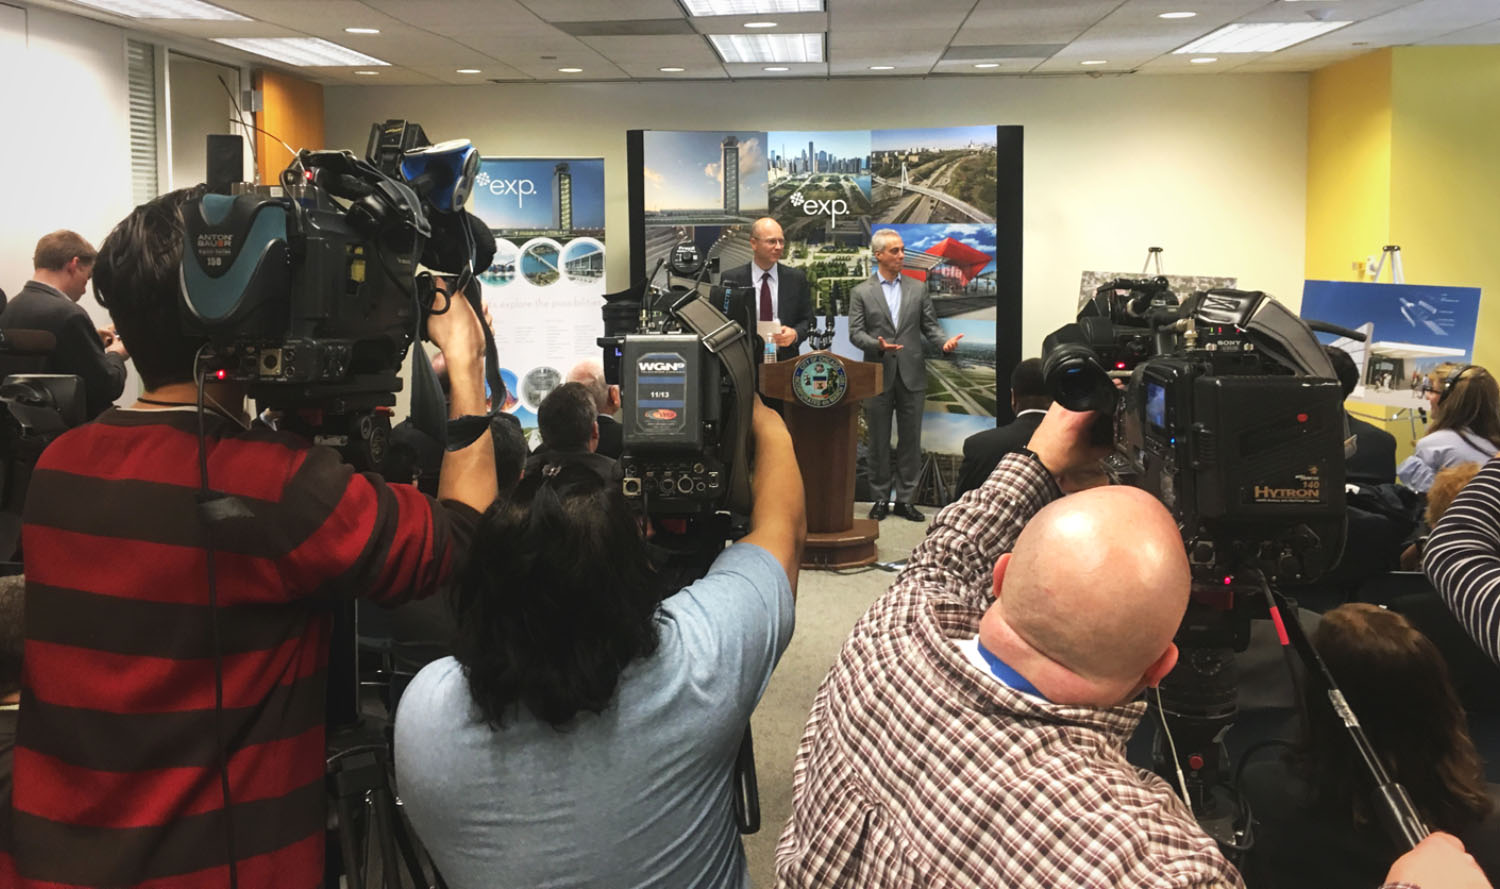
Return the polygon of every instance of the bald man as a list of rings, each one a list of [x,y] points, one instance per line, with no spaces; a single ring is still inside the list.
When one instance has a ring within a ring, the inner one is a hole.
[[[724,285],[751,286],[755,292],[751,302],[757,307],[759,321],[778,321],[780,326],[772,338],[777,348],[778,361],[795,357],[801,344],[808,337],[812,322],[812,306],[806,276],[801,270],[780,263],[786,244],[782,227],[773,217],[762,217],[754,222],[751,228],[752,263],[724,271],[719,282]]]
[[[620,386],[608,384],[602,362],[598,359],[586,359],[576,363],[566,376],[565,382],[577,382],[584,386],[594,400],[597,414],[598,438],[596,453],[618,460],[623,452],[623,428],[613,415],[621,409]]]
[[[1088,444],[1088,416],[1053,407],[1030,440],[1029,450],[1008,455],[984,484],[941,512],[895,584],[857,624],[815,700],[794,767],[794,807],[776,852],[779,887],[929,885],[936,876],[971,886],[1242,886],[1239,876],[1164,782],[1129,765],[1122,749],[1146,708],[1136,697],[1170,670],[1178,657],[1172,638],[1188,601],[1189,572],[1181,539],[1169,514],[1146,493],[1131,488],[1095,488],[1063,499],[1056,480],[1096,461],[1103,453]]]

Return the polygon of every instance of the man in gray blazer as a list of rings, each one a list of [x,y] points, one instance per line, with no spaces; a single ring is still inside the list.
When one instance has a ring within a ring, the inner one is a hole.
[[[924,518],[911,502],[921,469],[921,425],[926,393],[926,372],[922,347],[924,341],[950,354],[964,334],[945,339],[925,284],[902,274],[905,247],[900,234],[891,229],[881,229],[872,234],[871,249],[878,267],[876,274],[853,289],[850,296],[849,327],[851,343],[864,351],[864,360],[883,363],[884,392],[866,401],[865,410],[870,435],[869,468],[874,503],[868,517],[881,520],[890,512],[916,522]],[[897,473],[894,508],[888,504],[892,490],[889,447],[893,411],[897,430]]]

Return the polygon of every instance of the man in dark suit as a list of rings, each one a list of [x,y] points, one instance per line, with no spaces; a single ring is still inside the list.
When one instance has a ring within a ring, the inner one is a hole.
[[[1041,359],[1033,358],[1020,362],[1011,374],[1010,403],[1015,419],[1006,425],[970,436],[963,442],[963,458],[954,499],[982,485],[1005,455],[1026,446],[1052,402],[1043,377]]]
[[[1355,440],[1355,453],[1346,459],[1346,478],[1349,482],[1367,484],[1394,484],[1396,479],[1396,441],[1392,434],[1346,412],[1349,431]],[[1346,400],[1359,382],[1359,371],[1353,359],[1342,349],[1329,345],[1324,347],[1334,369]]]
[[[898,232],[883,228],[872,235],[871,249],[878,267],[877,272],[850,292],[849,334],[852,344],[864,352],[864,360],[883,364],[883,392],[864,403],[870,438],[870,479],[874,503],[868,517],[881,520],[890,512],[913,521],[923,521],[923,514],[911,503],[921,469],[921,425],[927,387],[923,342],[950,354],[964,334],[945,339],[925,284],[903,274],[904,244]],[[897,473],[894,508],[888,505],[892,487],[889,453],[892,412],[897,419]]]
[[[31,329],[51,332],[58,342],[47,364],[46,373],[79,375],[84,384],[87,416],[92,419],[109,407],[125,388],[127,351],[122,341],[109,330],[97,330],[86,311],[76,303],[86,291],[97,253],[92,246],[76,233],[64,230],[45,235],[36,246],[33,278],[0,310],[0,329]]]
[[[586,359],[577,363],[567,374],[565,382],[577,382],[585,387],[594,400],[597,413],[598,442],[595,452],[614,459],[619,459],[623,449],[623,427],[613,416],[621,407],[620,387],[606,383],[602,361],[598,359]]]
[[[781,325],[771,337],[777,348],[777,360],[793,358],[811,330],[812,320],[812,306],[806,276],[801,270],[779,263],[785,247],[783,229],[772,217],[762,217],[751,226],[752,262],[723,272],[719,280],[722,285],[751,286],[755,291],[754,303],[758,306],[758,319],[763,322],[776,321]]]

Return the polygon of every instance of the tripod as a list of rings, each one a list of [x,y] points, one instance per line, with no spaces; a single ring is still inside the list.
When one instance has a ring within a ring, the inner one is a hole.
[[[389,758],[383,742],[348,747],[333,753],[327,758],[327,779],[333,799],[347,888],[358,889],[378,885],[387,889],[403,889],[407,885],[400,874],[403,863],[412,885],[418,889],[447,889],[435,867],[431,882],[426,878],[409,826],[391,787]],[[371,843],[375,845],[373,863]]]

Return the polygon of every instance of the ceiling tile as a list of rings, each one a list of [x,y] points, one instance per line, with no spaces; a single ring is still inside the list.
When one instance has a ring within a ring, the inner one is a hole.
[[[684,9],[674,0],[522,0],[534,14],[550,22],[596,21],[614,20],[684,18]]]
[[[969,14],[974,5],[974,0],[926,0],[922,3],[911,0],[829,0],[827,7],[832,31],[853,30],[902,30],[916,23],[927,29],[957,29]]]
[[[1500,44],[1500,20],[1492,22],[1461,29],[1422,42],[1428,45],[1451,45]]]
[[[1080,2],[1059,3],[1048,0],[981,0],[957,34],[955,42],[967,44],[1006,43],[1041,43],[1070,41],[1119,6],[1119,0],[1084,0]]]
[[[828,15],[824,13],[792,13],[788,14],[734,16],[714,16],[690,17],[689,21],[700,34],[720,34],[755,33],[756,30],[744,28],[746,22],[775,21],[778,27],[761,33],[822,33],[828,31]]]
[[[767,65],[734,63],[723,66],[730,77],[738,79],[761,78],[779,78],[824,77],[828,75],[828,65],[824,63],[790,63],[780,66],[790,69],[784,72],[770,72],[763,70]]]
[[[618,63],[618,66],[633,78],[640,80],[667,81],[692,80],[723,80],[729,77],[722,64],[716,60],[709,64],[693,65],[678,64],[675,66],[686,68],[684,72],[662,72],[658,69],[664,65],[674,65],[671,60],[659,60],[652,62],[630,62]]]
[[[600,55],[616,63],[652,63],[656,66],[669,65],[677,66],[719,64],[718,57],[706,39],[700,34],[684,36],[633,37],[616,36],[580,38],[583,43],[597,51]]]

